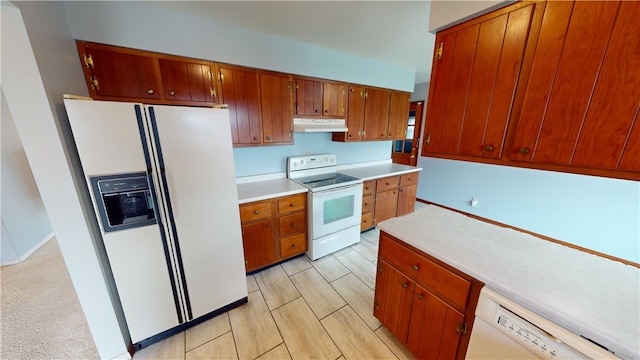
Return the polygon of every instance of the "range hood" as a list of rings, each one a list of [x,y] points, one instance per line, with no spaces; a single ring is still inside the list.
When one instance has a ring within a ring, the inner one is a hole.
[[[294,132],[347,132],[346,122],[345,119],[321,119],[299,118],[293,118],[294,128]]]

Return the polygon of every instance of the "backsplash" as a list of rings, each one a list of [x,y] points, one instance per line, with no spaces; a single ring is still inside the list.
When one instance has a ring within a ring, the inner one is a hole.
[[[308,154],[333,153],[337,154],[338,165],[391,159],[391,141],[341,142],[331,142],[332,133],[294,133],[294,145],[278,146],[259,146],[234,148],[234,157],[236,177],[241,177],[275,173],[286,172],[286,160],[287,156],[303,155]]]

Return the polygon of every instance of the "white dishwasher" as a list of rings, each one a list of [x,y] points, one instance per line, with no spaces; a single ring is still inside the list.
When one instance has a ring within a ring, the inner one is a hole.
[[[536,314],[520,305],[489,289],[485,286],[481,291],[475,314],[475,320],[466,356],[467,359],[610,359],[619,359],[618,357],[586,339],[575,334]]]

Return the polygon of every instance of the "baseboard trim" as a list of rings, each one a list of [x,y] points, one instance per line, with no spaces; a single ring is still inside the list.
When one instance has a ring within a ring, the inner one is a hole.
[[[18,258],[6,261],[0,262],[0,266],[5,266],[18,264],[22,262],[23,262],[40,248],[45,245],[48,241],[55,237],[55,234],[56,233],[52,232],[49,234],[33,247],[30,249],[24,254]]]

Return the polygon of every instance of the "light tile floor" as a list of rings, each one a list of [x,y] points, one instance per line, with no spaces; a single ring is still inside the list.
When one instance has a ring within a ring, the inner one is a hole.
[[[390,334],[372,314],[379,231],[375,229],[361,234],[361,242],[315,261],[303,256],[246,277],[249,293],[248,303],[139,351],[134,355],[134,359],[344,359],[413,359],[412,355]]]

